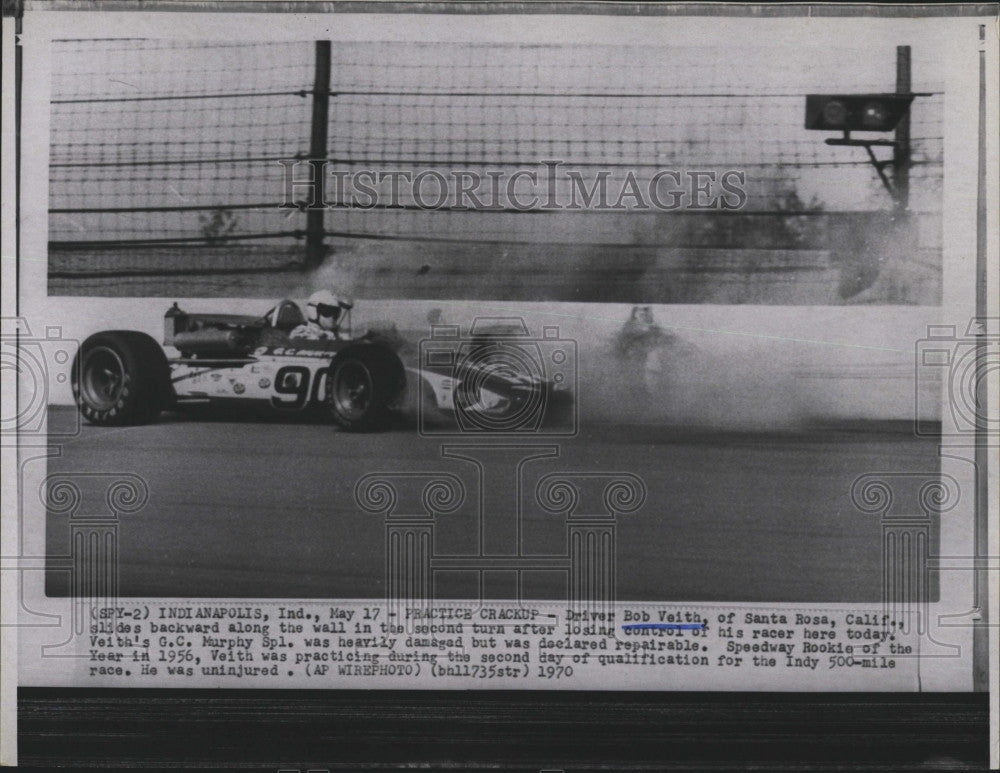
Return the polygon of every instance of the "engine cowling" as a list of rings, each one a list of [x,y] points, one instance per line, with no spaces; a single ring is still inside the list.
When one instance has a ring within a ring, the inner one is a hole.
[[[179,332],[173,336],[172,345],[186,355],[193,355],[199,357],[229,357],[246,354],[250,347],[246,334],[241,331],[233,329],[202,329],[202,330]]]

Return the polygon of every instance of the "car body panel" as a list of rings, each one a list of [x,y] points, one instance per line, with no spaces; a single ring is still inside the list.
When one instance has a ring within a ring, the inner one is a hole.
[[[421,343],[428,335],[415,331],[400,333],[392,323],[373,324],[361,337],[351,337],[349,318],[343,335],[335,339],[291,338],[289,332],[301,311],[292,301],[283,301],[262,315],[187,313],[175,305],[165,314],[163,343],[177,405],[201,402],[264,404],[278,411],[300,411],[325,404],[329,367],[336,357],[351,347],[376,346],[393,351],[403,365],[406,379],[405,393],[393,404],[419,404],[450,414],[456,410],[456,396],[464,378],[477,380],[476,401],[461,408],[467,411],[498,411],[519,401],[529,391],[553,388],[540,374],[515,372],[491,367],[470,357],[488,346],[532,347],[512,338],[506,328],[477,333],[474,338],[461,340],[450,363],[433,364],[420,356]],[[279,318],[286,322],[277,328]]]

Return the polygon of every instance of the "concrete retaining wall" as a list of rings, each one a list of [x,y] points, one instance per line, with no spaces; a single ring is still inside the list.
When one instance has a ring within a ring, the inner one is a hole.
[[[918,376],[914,366],[914,346],[934,321],[935,309],[915,307],[777,307],[684,305],[651,306],[656,323],[673,333],[686,356],[678,358],[661,393],[646,397],[635,391],[636,374],[614,358],[614,339],[631,312],[631,305],[509,302],[369,301],[358,299],[353,319],[356,331],[381,320],[391,320],[402,330],[429,332],[428,315],[437,308],[439,321],[460,325],[464,333],[476,317],[522,317],[533,334],[540,336],[542,326],[557,326],[560,338],[575,341],[579,360],[579,399],[583,416],[744,427],[780,426],[817,418],[911,420],[917,405],[923,418],[933,419],[937,412],[935,373]],[[34,339],[60,334],[69,352],[88,335],[103,329],[136,329],[162,340],[162,316],[174,298],[114,299],[51,297],[37,324],[27,321]],[[193,312],[264,313],[273,302],[266,300],[205,299],[180,301],[183,309]],[[72,396],[65,375],[69,367],[48,365],[48,400],[57,404],[70,404]]]

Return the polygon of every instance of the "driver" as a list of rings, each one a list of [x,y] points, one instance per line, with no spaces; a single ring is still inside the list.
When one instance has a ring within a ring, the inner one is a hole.
[[[325,290],[314,292],[308,299],[306,306],[306,314],[307,322],[296,327],[289,334],[291,338],[295,338],[315,340],[336,340],[340,338],[340,324],[343,313],[352,308],[353,304],[349,299],[335,296],[332,292]]]

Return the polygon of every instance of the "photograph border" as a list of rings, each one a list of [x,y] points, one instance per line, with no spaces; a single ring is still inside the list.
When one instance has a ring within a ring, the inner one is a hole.
[[[4,647],[4,706],[16,688],[19,749],[24,764],[162,764],[295,769],[401,765],[417,761],[438,766],[460,757],[463,765],[499,765],[507,768],[642,767],[737,766],[748,763],[834,767],[908,763],[933,766],[955,762],[980,767],[988,762],[990,708],[996,738],[996,654],[988,648],[995,622],[984,620],[974,627],[974,692],[966,694],[716,693],[541,691],[249,690],[18,688],[10,683],[10,647]],[[513,3],[365,2],[195,2],[156,0],[142,5],[143,12],[402,13],[520,14],[524,13],[768,17],[830,16],[910,17],[998,16],[997,4],[832,5],[828,4],[744,5],[548,2]],[[996,598],[995,527],[991,543],[988,476],[976,475],[976,598]],[[987,296],[988,218],[996,219],[996,201],[986,205],[987,164],[985,130],[989,116],[980,117],[977,301],[980,318],[997,315]],[[27,10],[86,10],[71,0],[4,2],[4,42],[12,38],[7,24]],[[978,470],[990,469],[996,486],[996,451],[987,440],[974,443]],[[234,755],[233,746],[266,726],[280,729],[276,736],[243,745],[245,756]],[[93,11],[136,11],[130,2],[88,2]],[[138,743],[116,742],[114,732],[128,716]],[[503,735],[511,728],[527,742],[515,751]],[[6,711],[1,730],[10,733],[11,713]],[[14,246],[17,273],[21,256],[19,236]],[[11,642],[12,628],[3,628],[4,644]],[[11,283],[5,281],[4,302],[7,309]],[[9,162],[5,162],[4,186],[9,185]],[[788,742],[789,733],[801,734],[797,742]],[[14,176],[20,194],[19,168]]]

